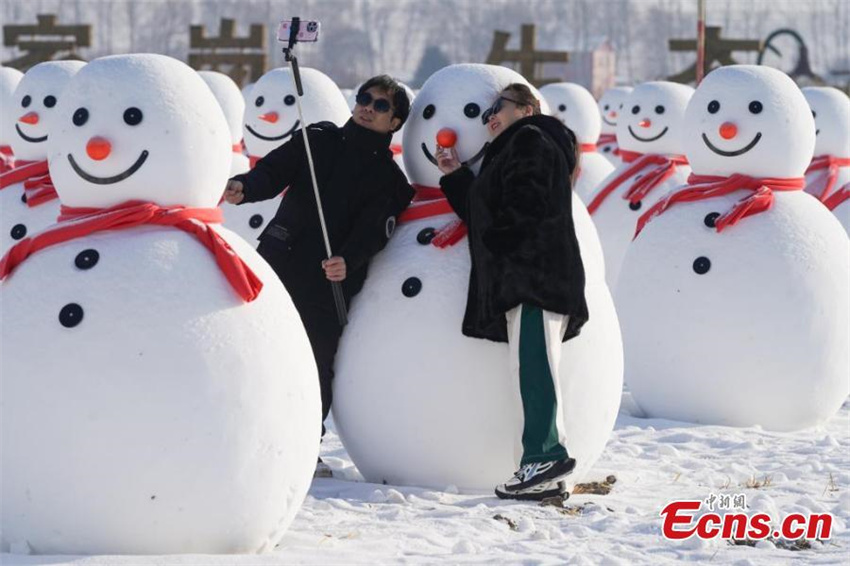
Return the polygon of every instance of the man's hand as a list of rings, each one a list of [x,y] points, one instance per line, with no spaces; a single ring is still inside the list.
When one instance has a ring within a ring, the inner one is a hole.
[[[322,261],[322,266],[329,281],[337,282],[342,281],[346,278],[346,264],[344,258],[338,256],[334,256]]]
[[[449,174],[455,171],[461,167],[458,154],[454,147],[447,149],[437,145],[436,156],[438,163],[438,168],[445,174]]]
[[[224,198],[228,203],[236,205],[240,203],[244,198],[243,185],[240,181],[228,180],[224,194]]]

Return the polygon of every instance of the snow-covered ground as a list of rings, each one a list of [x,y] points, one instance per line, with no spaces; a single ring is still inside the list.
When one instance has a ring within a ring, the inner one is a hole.
[[[448,486],[445,491],[365,484],[334,433],[327,434],[322,453],[337,477],[315,480],[310,493],[288,533],[274,553],[260,556],[234,556],[80,557],[1,555],[2,565],[62,564],[85,565],[215,564],[258,565],[301,563],[328,564],[412,562],[574,564],[662,564],[688,561],[727,564],[847,564],[850,559],[850,489],[850,402],[824,427],[796,433],[773,433],[754,428],[738,429],[638,418],[636,408],[626,393],[617,426],[605,452],[587,480],[603,482],[610,474],[617,477],[609,495],[575,494],[561,507],[501,501],[490,494],[460,493]],[[763,542],[753,546],[695,540],[676,543],[661,538],[659,511],[674,499],[703,499],[712,494],[745,494],[750,511],[765,511],[775,518],[794,512],[829,512],[836,516],[832,541],[812,543],[811,548],[791,551],[792,544]]]

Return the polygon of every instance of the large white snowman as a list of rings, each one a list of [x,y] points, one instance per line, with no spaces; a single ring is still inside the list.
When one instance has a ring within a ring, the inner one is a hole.
[[[320,405],[315,363],[299,316],[275,274],[245,241],[219,224],[221,212],[216,206],[230,166],[230,136],[223,114],[202,79],[184,63],[161,55],[121,55],[93,60],[72,80],[55,110],[61,125],[51,132],[49,165],[68,218],[43,234],[71,234],[25,258],[0,284],[2,400],[2,550],[27,545],[36,553],[62,554],[239,553],[273,549],[298,510],[309,487],[319,449]],[[165,212],[156,207],[188,207]],[[155,218],[160,224],[136,224]],[[0,269],[12,266],[8,255]]]
[[[288,68],[277,68],[266,73],[251,87],[249,99],[246,104],[243,122],[244,143],[252,165],[274,149],[289,141],[292,135],[301,128],[296,103],[297,92],[291,72]],[[322,121],[329,121],[341,126],[352,116],[337,85],[325,74],[315,69],[303,67],[300,71],[304,92],[301,103],[306,125]],[[225,215],[225,225],[253,244],[276,213],[282,198],[278,196],[264,201],[240,205],[222,204]],[[281,187],[281,192],[287,187]]]
[[[245,109],[245,102],[238,86],[231,78],[223,73],[215,71],[198,71],[201,77],[210,89],[221,107],[227,122],[231,137],[232,146],[230,175],[232,176],[246,172],[250,169],[249,160],[243,153],[243,126],[242,122]]]
[[[456,148],[461,160],[477,171],[490,139],[480,117],[507,84],[526,81],[512,70],[497,66],[467,64],[448,66],[431,76],[416,97],[405,133],[405,161],[411,181],[419,187],[415,201],[399,219],[398,227],[385,249],[373,261],[366,284],[353,303],[336,362],[334,414],[337,427],[348,453],[369,482],[492,490],[518,468],[521,451],[522,414],[518,384],[511,380],[508,345],[462,336],[461,326],[466,302],[470,260],[466,238],[457,239],[458,220],[437,189],[441,174],[434,163],[435,137],[440,130],[451,129],[456,137]],[[603,263],[589,217],[576,214],[577,232],[586,269],[590,320],[579,337],[564,344],[560,376],[568,449],[579,462],[570,482],[579,481],[600,455],[611,432],[619,406],[622,383],[621,341],[612,300],[604,282]],[[584,209],[574,196],[574,211]]]
[[[590,92],[582,86],[572,83],[553,83],[542,87],[540,91],[547,101],[551,114],[559,119],[574,132],[581,146],[580,171],[574,187],[576,193],[586,205],[590,200],[590,196],[603,180],[614,170],[614,166],[598,152],[597,141],[600,135],[602,121],[600,116],[596,111],[596,102]]]
[[[617,125],[619,117],[623,110],[626,97],[631,93],[633,87],[623,86],[608,88],[599,100],[597,104],[601,119],[601,133],[597,142],[599,152],[616,167],[621,163],[619,156],[617,138]]]
[[[811,109],[816,124],[816,140],[813,159],[806,172],[806,191],[824,201],[836,190],[850,182],[850,97],[833,87],[805,87],[802,91]]]
[[[803,175],[815,148],[815,125],[804,97],[792,80],[780,71],[762,66],[726,66],[709,73],[686,108],[684,148],[694,172],[687,186],[659,202],[641,221],[648,221],[627,253],[616,292],[626,354],[626,379],[637,403],[651,416],[733,426],[759,425],[773,430],[793,430],[822,423],[838,411],[850,392],[850,298],[850,244],[840,225],[822,204],[803,192]]]
[[[10,111],[15,106],[14,97],[14,92],[24,73],[10,67],[0,67],[0,111],[3,115]],[[0,115],[0,174],[4,173],[14,166],[14,155],[11,146],[11,142],[17,135],[11,120],[7,120],[5,116]]]
[[[4,124],[4,130],[9,132],[12,151],[15,157],[15,168],[0,175],[0,254],[6,251],[11,245],[55,222],[60,208],[47,166],[47,142],[56,120],[56,108],[66,84],[85,64],[78,61],[43,62],[29,69],[15,88],[10,106],[4,106],[0,118]]]
[[[825,206],[834,213],[844,228],[846,233],[850,236],[850,182],[848,182],[830,195],[824,202]]]
[[[684,130],[683,120],[686,107],[693,93],[692,87],[669,82],[649,82],[638,85],[624,101],[624,110],[618,117],[618,137],[622,162],[599,186],[591,196],[588,209],[597,228],[604,252],[608,285],[613,289],[617,284],[621,263],[635,232],[636,221],[652,204],[674,188],[684,184],[690,171],[685,158],[681,155]]]

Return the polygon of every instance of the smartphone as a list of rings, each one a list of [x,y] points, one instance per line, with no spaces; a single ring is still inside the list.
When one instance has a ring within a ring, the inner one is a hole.
[[[296,38],[297,42],[317,42],[319,33],[320,22],[316,21],[301,20]],[[278,41],[283,42],[289,42],[292,24],[292,20],[281,21],[277,36]]]

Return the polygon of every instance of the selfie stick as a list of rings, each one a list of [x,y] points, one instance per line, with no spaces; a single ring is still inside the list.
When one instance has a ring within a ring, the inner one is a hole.
[[[300,18],[294,17],[291,24],[288,46],[283,48],[283,52],[292,72],[297,90],[296,104],[307,155],[312,182],[326,252],[328,259],[333,256],[317,181],[314,164],[301,105],[301,98],[304,94],[297,59],[293,52],[300,26]],[[347,324],[347,310],[342,289],[341,281],[330,281],[331,285],[339,323],[342,327]]]

